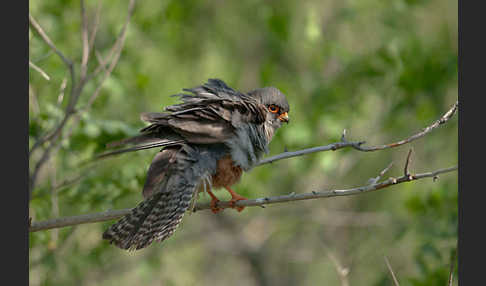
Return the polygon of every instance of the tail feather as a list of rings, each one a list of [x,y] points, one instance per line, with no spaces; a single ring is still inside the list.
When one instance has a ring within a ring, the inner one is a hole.
[[[181,144],[187,141],[183,137],[171,130],[165,126],[153,124],[146,127],[141,130],[142,134],[106,144],[106,148],[116,148],[126,146],[128,145],[128,147],[102,153],[97,155],[95,159],[99,159],[114,155],[135,151],[161,147],[167,147]]]
[[[118,147],[123,145],[134,144],[136,145],[141,144],[145,144],[160,141],[161,139],[159,135],[155,133],[150,133],[148,134],[143,134],[131,137],[117,141],[111,142],[107,144],[106,145],[107,148],[113,148]]]
[[[185,213],[189,207],[196,191],[200,180],[199,173],[193,167],[196,161],[182,148],[168,148],[157,154],[152,163],[152,172],[149,172],[147,180],[151,182],[147,190],[144,194],[146,198],[127,215],[111,226],[103,234],[103,238],[114,244],[120,248],[132,250],[144,248],[151,244],[154,240],[161,241],[171,236],[180,223]]]
[[[162,241],[171,236],[180,223],[191,202],[193,189],[187,190],[181,194],[175,194],[168,192],[158,193],[141,203],[131,211],[132,212],[120,220],[103,233],[103,238],[109,241],[122,249],[135,250],[144,248],[151,244],[154,240]]]
[[[96,159],[100,159],[115,155],[121,154],[123,153],[154,148],[159,147],[165,147],[177,145],[181,144],[185,142],[184,140],[174,140],[158,139],[158,141],[155,141],[150,143],[140,144],[136,146],[107,152],[102,153],[96,156]]]

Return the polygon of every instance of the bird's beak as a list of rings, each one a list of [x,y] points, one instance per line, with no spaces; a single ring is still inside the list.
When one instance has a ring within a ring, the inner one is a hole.
[[[283,113],[277,118],[282,122],[288,123],[289,121],[288,113],[286,112]]]

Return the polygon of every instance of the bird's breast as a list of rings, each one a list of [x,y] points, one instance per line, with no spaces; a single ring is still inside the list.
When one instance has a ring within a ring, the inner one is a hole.
[[[237,183],[240,179],[243,172],[242,168],[236,165],[230,155],[226,155],[217,161],[217,165],[216,172],[212,176],[212,184],[213,188],[229,187]]]

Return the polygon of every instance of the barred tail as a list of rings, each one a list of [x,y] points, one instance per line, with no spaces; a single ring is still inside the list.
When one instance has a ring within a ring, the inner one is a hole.
[[[155,240],[160,242],[169,237],[175,230],[180,223],[185,212],[190,205],[194,191],[194,187],[182,192],[159,192],[142,202],[127,215],[114,224],[107,230],[103,234],[103,239],[108,240],[120,248],[132,250],[145,248]]]
[[[155,240],[160,242],[172,235],[181,221],[184,214],[191,205],[193,199],[205,175],[213,172],[216,167],[216,160],[210,156],[209,152],[198,151],[184,144],[179,146],[167,147],[157,154],[150,165],[143,191],[144,200],[127,215],[111,226],[103,233],[103,237],[120,248],[134,250],[146,247]]]
[[[176,229],[190,205],[200,180],[193,167],[196,161],[183,150],[173,148],[164,150],[157,154],[152,163],[148,173],[146,186],[144,188],[145,200],[133,209],[130,214],[125,216],[103,233],[103,239],[108,240],[120,248],[133,250],[138,249],[145,248],[155,240],[160,242],[169,237]]]

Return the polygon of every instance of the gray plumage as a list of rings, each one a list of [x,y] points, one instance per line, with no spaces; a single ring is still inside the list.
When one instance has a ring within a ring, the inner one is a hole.
[[[110,144],[109,147],[133,146],[99,155],[100,157],[157,147],[163,148],[154,158],[149,168],[143,191],[144,200],[128,214],[104,232],[103,238],[123,249],[141,249],[155,241],[162,241],[174,232],[198,191],[211,188],[213,176],[218,172],[218,161],[225,156],[230,156],[235,166],[245,171],[250,170],[268,150],[268,146],[276,129],[280,127],[282,122],[288,122],[289,105],[285,97],[278,89],[271,87],[258,89],[245,94],[228,87],[222,80],[210,79],[206,84],[190,89],[183,89],[186,93],[175,95],[181,99],[182,103],[166,107],[163,113],[143,113],[141,119],[152,124],[141,130],[141,135]],[[278,106],[278,113],[272,110]]]

